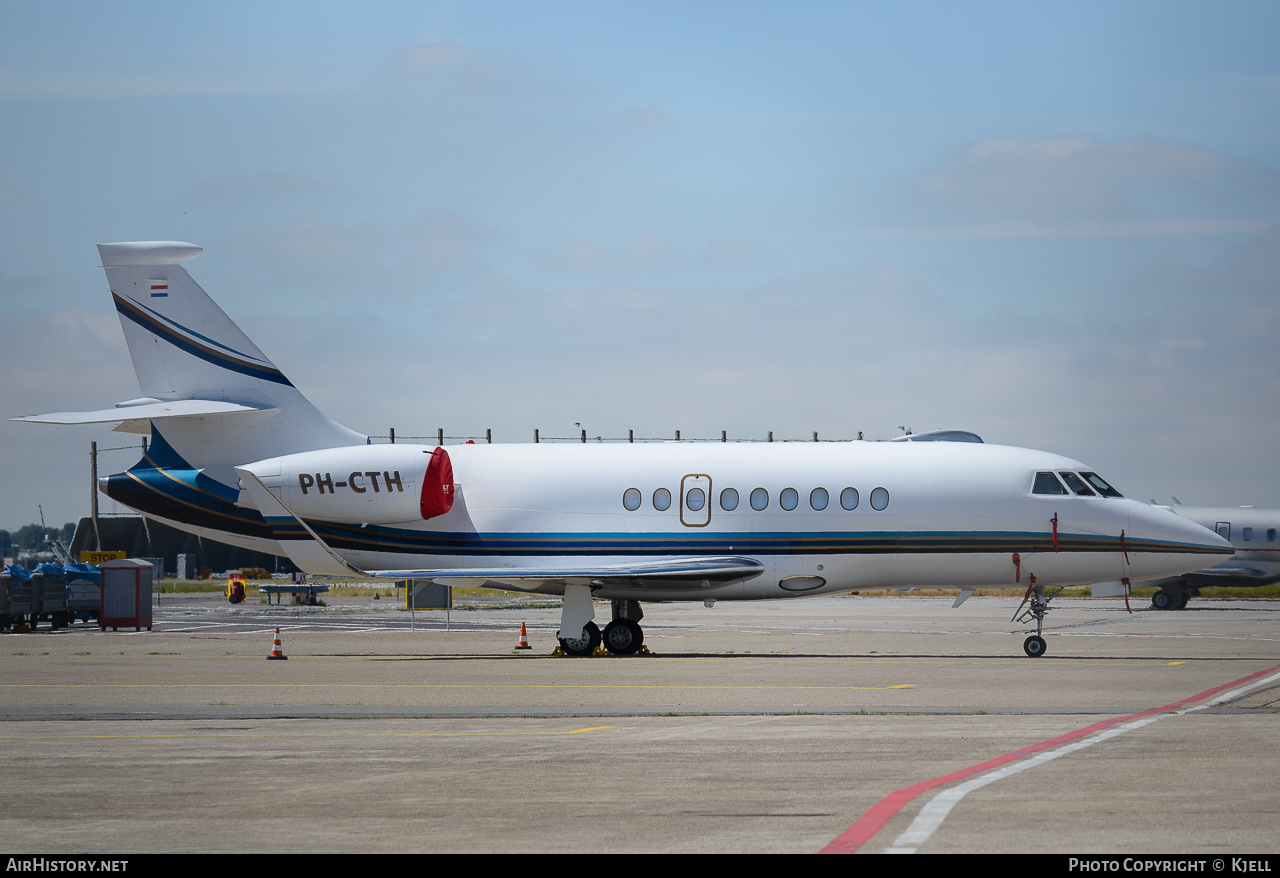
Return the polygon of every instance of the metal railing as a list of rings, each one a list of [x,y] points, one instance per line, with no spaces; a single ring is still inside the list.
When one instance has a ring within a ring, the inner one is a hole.
[[[636,436],[634,430],[628,430],[627,436],[589,436],[586,429],[580,429],[578,436],[545,436],[535,427],[532,438],[533,443],[549,442],[610,443],[699,442],[844,442],[864,440],[860,430],[855,438],[820,439],[818,431],[812,431],[812,439],[774,438],[774,431],[767,431],[766,437],[729,437],[726,430],[721,430],[719,438],[683,437],[680,430],[675,430],[673,436],[655,437]],[[469,442],[492,444],[492,428],[487,428],[483,435],[447,435],[443,428],[438,428],[434,435],[420,436],[397,434],[394,428],[390,428],[388,434],[370,434],[372,440],[382,440],[394,444],[398,441],[426,441],[441,445],[451,442],[457,444]]]

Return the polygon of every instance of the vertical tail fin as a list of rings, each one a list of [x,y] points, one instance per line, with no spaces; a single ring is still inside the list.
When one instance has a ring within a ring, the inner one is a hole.
[[[202,254],[202,248],[183,242],[130,242],[97,245],[143,395],[159,400],[210,400],[272,409],[261,414],[209,415],[165,418],[164,433],[170,445],[194,467],[231,466],[282,454],[368,442],[366,437],[335,423],[316,409],[189,275],[181,264]]]

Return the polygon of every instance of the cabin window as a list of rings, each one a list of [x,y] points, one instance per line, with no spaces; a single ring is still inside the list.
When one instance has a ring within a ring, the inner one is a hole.
[[[694,487],[685,492],[685,507],[691,511],[700,511],[704,506],[706,501],[704,492],[702,488]]]
[[[1038,472],[1036,474],[1032,494],[1055,495],[1062,495],[1068,493],[1052,472]]]
[[[725,488],[720,495],[720,504],[723,510],[730,511],[735,510],[739,502],[738,492],[732,488]]]
[[[828,492],[824,488],[818,487],[811,492],[810,499],[810,505],[814,510],[821,511],[827,507],[829,500]]]
[[[871,492],[870,501],[872,508],[878,510],[884,510],[887,506],[889,502],[889,494],[886,488],[878,487]]]
[[[1267,542],[1274,542],[1276,538],[1276,529],[1272,528],[1267,530]]]
[[[753,509],[757,511],[761,511],[767,508],[769,500],[768,491],[762,487],[758,487],[751,492],[750,497],[750,504]]]
[[[847,487],[841,491],[840,500],[843,509],[851,511],[857,508],[859,501],[859,493],[856,488],[851,487]]]
[[[1124,496],[1095,473],[1089,472],[1081,472],[1080,475],[1094,488],[1104,497],[1122,498]]]
[[[661,511],[666,511],[671,506],[671,494],[669,490],[664,488],[660,488],[654,491],[653,498],[653,505],[656,510]]]
[[[1072,472],[1059,472],[1059,474],[1065,482],[1069,490],[1080,496],[1096,496],[1095,492],[1078,476]]]
[[[798,492],[793,488],[787,487],[780,494],[779,500],[780,504],[784,510],[791,511],[795,509],[798,505]]]
[[[624,492],[623,499],[624,508],[630,511],[638,510],[642,501],[642,495],[638,488],[629,488]]]
[[[1253,528],[1249,527],[1244,527],[1242,534],[1244,541],[1251,541],[1253,538]]]

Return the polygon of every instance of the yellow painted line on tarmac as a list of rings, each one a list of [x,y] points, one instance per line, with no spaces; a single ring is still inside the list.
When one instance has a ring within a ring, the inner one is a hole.
[[[226,734],[222,733],[208,734],[128,734],[106,735],[44,735],[0,736],[0,740],[95,740],[130,739],[284,738],[322,739],[329,738],[472,738],[495,737],[564,736],[606,730],[617,729],[617,726],[601,726],[573,730],[530,732],[421,733],[246,733]]]
[[[1166,663],[1168,666],[1172,666],[1181,665],[1187,663],[1184,661],[1175,661]]]
[[[918,684],[898,684],[886,686],[762,685],[639,684],[534,684],[512,683],[487,684],[351,683],[188,683],[158,684],[154,683],[100,684],[29,683],[25,684],[0,684],[0,689],[32,688],[37,689],[95,689],[118,688],[134,689],[145,688],[179,689],[183,688],[216,689],[258,688],[267,689],[299,688],[314,689],[378,689],[382,688],[405,689],[604,689],[610,690],[631,689],[756,690],[810,690],[879,691],[913,688]]]

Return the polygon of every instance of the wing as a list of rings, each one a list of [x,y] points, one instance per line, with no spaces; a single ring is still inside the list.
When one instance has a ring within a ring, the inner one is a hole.
[[[442,568],[371,571],[364,574],[372,577],[402,579],[430,579],[450,584],[470,584],[474,581],[492,582],[517,588],[537,582],[564,582],[581,581],[596,584],[621,585],[661,585],[668,588],[687,588],[694,590],[753,578],[764,573],[764,565],[752,558],[725,556],[681,559],[614,565],[594,565],[539,567]]]
[[[281,545],[295,563],[311,572],[372,578],[411,579],[430,579],[453,585],[470,585],[488,582],[519,588],[545,582],[622,585],[646,585],[695,590],[753,578],[764,573],[764,565],[754,559],[734,556],[692,558],[605,565],[564,565],[541,567],[432,568],[366,571],[355,567],[330,547],[303,519],[292,512],[249,469],[237,468],[237,472],[273,532],[283,524],[296,524],[305,530],[311,540],[280,539]]]

